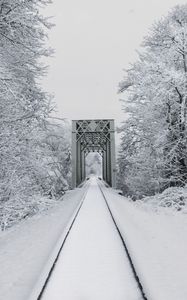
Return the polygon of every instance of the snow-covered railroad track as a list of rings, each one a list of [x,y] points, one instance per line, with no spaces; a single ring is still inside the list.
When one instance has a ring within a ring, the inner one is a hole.
[[[146,296],[144,291],[143,286],[138,276],[130,254],[128,248],[124,239],[116,222],[111,209],[109,205],[106,197],[103,191],[102,187],[103,186],[99,184],[99,187],[103,196],[104,199],[107,207],[110,213],[111,217],[119,235],[123,245],[125,251],[129,261],[129,263],[131,267],[132,272],[134,276],[134,278],[137,283],[142,296],[142,299],[144,300],[148,300]]]
[[[60,247],[57,255],[52,265],[48,275],[38,295],[34,300],[58,300],[62,299],[71,300],[113,300],[130,299],[134,300],[147,299],[145,295],[141,284],[137,275],[131,258],[123,238],[116,223],[109,206],[101,185],[94,179],[92,179],[84,200],[78,210],[75,216],[63,242]]]
[[[54,260],[48,274],[39,294],[37,298],[37,300],[40,300],[42,298],[45,288],[46,288],[51,276],[52,276],[52,271],[53,273],[56,264],[63,248],[68,237],[70,233],[78,215],[83,204],[83,199],[71,223],[67,232],[61,245],[60,246],[59,251],[58,249],[57,255]]]

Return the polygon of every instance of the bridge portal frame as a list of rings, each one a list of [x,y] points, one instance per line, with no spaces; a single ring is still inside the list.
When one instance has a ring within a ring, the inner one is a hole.
[[[86,155],[90,152],[97,152],[101,154],[102,158],[102,172],[103,180],[107,182],[111,187],[116,187],[116,170],[115,147],[115,128],[113,119],[96,119],[92,120],[73,120],[72,123],[72,188],[77,187],[80,183],[84,181],[86,176],[85,169],[85,163]]]

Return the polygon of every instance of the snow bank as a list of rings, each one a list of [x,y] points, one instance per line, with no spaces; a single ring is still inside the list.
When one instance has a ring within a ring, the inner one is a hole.
[[[2,201],[0,205],[0,230],[5,230],[19,223],[19,222],[32,217],[37,214],[49,209],[55,206],[56,205],[58,205],[62,198],[60,199],[50,199],[49,197],[45,197],[40,195],[33,195],[32,197],[30,196],[25,198],[19,199],[21,198],[15,198],[11,199],[8,201],[4,202]]]
[[[25,300],[29,298],[29,295],[51,254],[55,245],[66,226],[69,220],[79,204],[82,197],[85,192],[85,188],[78,189],[69,192],[65,195],[64,200],[53,208],[51,208],[29,219],[24,221],[8,230],[0,233],[0,287],[1,285],[0,294],[0,299],[13,300]]]
[[[145,205],[136,204],[121,196],[120,196],[113,190],[104,188],[104,192],[109,200],[109,204],[124,238],[132,258],[148,299],[155,300],[186,300],[187,298],[187,244],[187,220],[186,215],[180,212],[172,211],[170,214],[168,209],[163,208],[158,211],[145,209]]]
[[[145,208],[147,208],[155,211],[162,210],[163,206],[165,208],[169,208],[168,212],[171,212],[171,210],[176,211],[182,211],[183,213],[187,213],[187,186],[183,187],[171,187],[163,191],[163,193],[155,195],[155,196],[146,197],[140,200],[136,201],[136,203],[141,205],[145,203]]]

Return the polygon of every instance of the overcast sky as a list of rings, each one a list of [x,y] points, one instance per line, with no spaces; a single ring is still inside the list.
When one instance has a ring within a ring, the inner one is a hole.
[[[183,4],[185,1],[167,0],[54,0],[53,4],[48,7],[45,14],[54,16],[53,22],[57,25],[52,30],[50,34],[50,44],[55,50],[55,57],[50,60],[49,74],[45,80],[44,85],[47,90],[55,95],[55,101],[58,107],[58,115],[70,119],[103,118],[115,118],[118,125],[123,118],[123,114],[121,111],[121,105],[119,101],[120,95],[117,94],[118,83],[123,78],[123,69],[128,67],[130,62],[133,62],[136,58],[136,50],[139,48],[143,38],[147,33],[152,23],[160,18],[167,13],[169,9],[178,4]]]

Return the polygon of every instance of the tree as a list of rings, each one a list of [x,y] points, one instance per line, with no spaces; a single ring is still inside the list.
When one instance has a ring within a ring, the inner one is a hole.
[[[45,156],[43,156],[45,168],[45,175],[43,180],[45,188],[45,194],[49,195],[53,197],[61,197],[65,192],[71,185],[71,162],[70,131],[70,127],[65,121],[60,123],[49,123],[47,129],[41,142],[42,142],[45,149],[43,152]]]
[[[52,51],[45,46],[47,35],[47,31],[53,26],[40,13],[41,8],[52,2],[48,0],[2,0],[0,3],[0,58],[1,62],[0,73],[0,181],[0,213],[2,222],[1,226],[4,228],[13,222],[31,215],[42,207],[45,206],[41,200],[41,196],[49,196],[62,194],[64,189],[67,188],[68,182],[64,169],[68,172],[69,165],[65,157],[66,148],[68,144],[64,131],[65,126],[56,127],[50,123],[48,118],[52,108],[51,101],[51,97],[42,90],[40,83],[41,78],[46,74],[46,67],[42,62],[42,58],[50,55]],[[59,174],[63,175],[62,178],[58,174],[58,180],[64,180],[64,183],[58,186],[55,174],[60,165],[57,161],[60,155],[57,150],[53,150],[49,140],[49,135],[53,133],[56,137],[55,146],[62,150],[63,162],[65,166],[62,173],[62,166]],[[60,135],[60,130],[62,135],[61,142],[57,142],[57,135]],[[60,190],[61,191],[57,191],[57,185]],[[45,198],[47,206],[47,199]]]
[[[86,174],[89,176],[91,174],[99,176],[101,176],[101,166],[102,160],[100,154],[96,152],[91,152],[87,155],[86,160]]]
[[[186,56],[187,54],[187,5],[176,6],[165,18],[154,24],[149,34],[144,40],[142,45],[144,50],[139,55],[138,61],[132,65],[130,69],[126,71],[126,76],[120,85],[120,91],[126,93],[128,99],[125,104],[129,117],[122,128],[123,133],[121,147],[121,153],[119,158],[120,164],[120,175],[124,170],[125,178],[119,184],[123,187],[124,181],[129,190],[129,193],[138,196],[152,194],[161,191],[169,186],[184,185],[187,179],[186,122],[187,80]],[[124,167],[124,159],[126,162]]]

